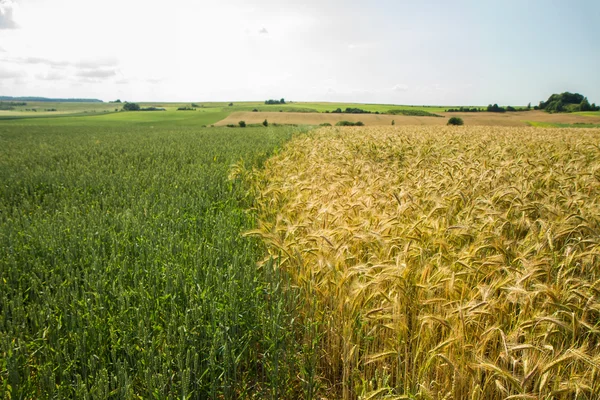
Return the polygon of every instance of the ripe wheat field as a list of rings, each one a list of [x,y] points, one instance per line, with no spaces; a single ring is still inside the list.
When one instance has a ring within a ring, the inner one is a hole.
[[[600,396],[600,130],[479,127],[375,127],[367,128],[323,128],[293,140],[253,176],[259,227],[248,234],[261,237],[294,289],[305,299],[297,316],[298,338],[303,350],[305,367],[299,376],[306,398],[522,399],[594,399]]]

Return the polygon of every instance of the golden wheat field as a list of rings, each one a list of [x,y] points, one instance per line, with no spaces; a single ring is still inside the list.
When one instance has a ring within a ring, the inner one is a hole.
[[[299,335],[306,347],[313,347],[321,398],[509,399],[598,399],[600,390],[600,130],[481,127],[398,127],[324,128],[295,139],[254,176],[260,227],[249,233],[263,237],[272,256],[279,258],[279,266],[308,300],[299,320],[306,329]]]

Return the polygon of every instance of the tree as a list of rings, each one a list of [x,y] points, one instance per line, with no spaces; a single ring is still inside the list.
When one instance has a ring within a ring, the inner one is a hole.
[[[587,98],[587,97],[583,99],[580,104],[580,111],[592,111],[592,107],[589,102]]]
[[[280,100],[280,104],[286,104],[284,98],[281,98]]]
[[[448,122],[447,125],[453,125],[457,126],[464,125],[464,121],[461,118],[457,117],[451,117]]]
[[[123,107],[123,110],[128,111],[139,111],[140,109],[140,108],[139,104],[126,102]]]
[[[529,102],[527,106],[527,109],[530,110],[531,110],[532,106],[531,107],[531,102]]]
[[[268,123],[267,119],[265,119],[262,124],[263,126],[268,127]]]
[[[391,125],[395,125],[395,120],[392,120]]]
[[[239,123],[238,123],[241,128],[245,128],[246,126],[246,125],[245,121],[239,121]]]
[[[229,107],[233,106],[233,103],[229,103],[228,107],[229,105]]]

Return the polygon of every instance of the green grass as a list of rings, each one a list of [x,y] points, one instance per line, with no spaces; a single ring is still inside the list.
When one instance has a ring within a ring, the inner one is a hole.
[[[242,181],[228,179],[232,164],[260,167],[263,161],[294,132],[289,128],[199,128],[221,114],[217,113],[165,113],[122,113],[99,116],[0,121],[0,317],[0,398],[200,398],[295,397],[297,368],[288,308],[293,292],[283,293],[280,278],[273,268],[256,269],[256,262],[264,255],[261,243],[240,234],[253,227],[255,217],[247,211],[252,202]]]
[[[600,124],[594,124],[576,123],[572,124],[564,123],[538,122],[540,121],[526,121],[527,124],[534,127],[551,128],[600,128]]]
[[[600,111],[590,111],[586,112],[577,112],[573,114],[580,115],[594,117],[600,117]]]

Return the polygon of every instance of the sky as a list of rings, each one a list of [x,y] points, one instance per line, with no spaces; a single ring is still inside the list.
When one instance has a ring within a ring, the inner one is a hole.
[[[105,100],[194,102],[280,99],[296,101],[322,101],[425,105],[525,105],[547,99],[551,94],[566,91],[583,93],[592,102],[600,103],[600,1],[596,0],[414,1],[392,0],[303,0],[170,0],[0,0],[0,95],[93,98]]]

